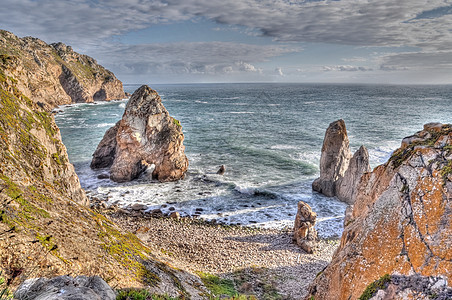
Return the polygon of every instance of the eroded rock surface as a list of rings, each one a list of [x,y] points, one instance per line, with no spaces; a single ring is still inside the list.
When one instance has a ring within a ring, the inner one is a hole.
[[[315,226],[317,214],[313,212],[310,206],[303,201],[299,201],[297,213],[294,225],[294,233],[293,240],[304,250],[308,253],[314,253],[315,242],[317,238],[317,233],[314,227]]]
[[[103,279],[98,276],[87,277],[85,276],[78,276],[74,278],[69,276],[59,276],[50,279],[46,278],[42,278],[28,279],[18,288],[14,294],[16,299],[29,299],[52,300],[60,299],[63,300],[75,299],[84,300],[112,300],[116,299],[116,293]]]
[[[321,153],[320,168],[320,177],[315,180],[312,184],[312,189],[329,197],[337,196],[339,200],[343,201],[349,204],[353,204],[355,199],[354,194],[357,186],[363,174],[370,171],[369,158],[367,150],[363,145],[352,157],[349,145],[349,141],[344,120],[341,119],[330,124],[326,131]]]
[[[74,52],[71,47],[61,43],[55,43],[50,45],[39,39],[31,37],[20,38],[7,31],[0,30],[0,63],[5,74],[17,80],[17,86],[23,94],[36,103],[41,103],[42,107],[48,111],[59,105],[73,103],[100,101],[125,98],[122,82],[117,79],[113,73],[98,64],[94,58]]]
[[[349,146],[349,141],[344,121],[341,119],[330,124],[326,131],[321,153],[320,168],[320,177],[315,180],[312,185],[313,189],[327,196],[332,197],[336,195],[336,181],[343,177],[348,167],[350,159],[352,156]]]
[[[362,145],[355,153],[349,163],[349,165],[343,177],[339,178],[335,184],[336,188],[336,195],[338,199],[349,204],[354,204],[355,195],[358,185],[363,174],[371,171],[369,163],[369,155],[367,149]]]
[[[163,105],[157,92],[144,85],[134,93],[127,104],[122,120],[107,132],[93,155],[92,168],[107,167],[111,166],[110,171],[110,178],[117,182],[123,182],[135,179],[150,165],[156,165],[152,177],[160,181],[173,181],[183,178],[188,167],[188,160],[184,153],[182,126],[177,120],[171,117]],[[116,137],[112,138],[116,132]]]
[[[378,280],[369,285],[366,289],[364,296],[368,296],[367,299],[374,300],[394,300],[398,299],[409,300],[429,300],[433,299],[438,300],[447,300],[452,299],[452,289],[447,286],[447,280],[441,277],[432,276],[428,277],[415,274],[410,276],[400,275],[384,276]]]
[[[451,222],[452,178],[452,125],[427,124],[423,130],[403,141],[402,147],[396,150],[388,162],[375,168],[373,172],[364,174],[359,185],[354,206],[341,238],[341,243],[330,264],[311,286],[309,295],[317,299],[357,299],[369,284],[386,274],[434,276],[443,276],[450,286],[452,267],[452,226]]]

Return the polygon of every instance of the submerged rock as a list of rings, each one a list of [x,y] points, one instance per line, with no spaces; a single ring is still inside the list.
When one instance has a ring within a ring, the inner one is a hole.
[[[184,153],[182,126],[177,120],[171,117],[163,105],[157,92],[143,84],[132,96],[127,104],[122,120],[107,131],[95,152],[91,164],[92,168],[110,167],[110,177],[113,181],[120,182],[130,181],[136,178],[150,165],[156,165],[152,177],[160,181],[173,181],[183,178],[188,167],[188,160]]]
[[[317,237],[317,233],[314,227],[315,226],[317,214],[313,212],[310,206],[303,201],[299,201],[297,213],[294,225],[294,234],[293,239],[296,243],[299,246],[308,253],[313,253],[316,242]]]
[[[449,286],[452,278],[452,254],[450,250],[452,243],[452,224],[451,220],[452,188],[452,125],[435,125],[417,133],[410,138],[411,142],[404,141],[401,148],[397,149],[387,163],[376,167],[373,171],[362,176],[356,195],[356,200],[343,232],[340,245],[330,264],[310,287],[310,294],[306,299],[357,299],[369,284],[387,274],[434,276],[443,276]]]
[[[337,196],[338,199],[349,204],[353,204],[355,200],[354,196],[356,188],[363,174],[367,172],[371,171],[369,163],[369,156],[366,148],[363,145],[352,157],[349,145],[349,141],[344,121],[341,119],[330,124],[326,131],[322,149],[320,164],[320,177],[315,180],[312,185],[312,189],[329,197]]]

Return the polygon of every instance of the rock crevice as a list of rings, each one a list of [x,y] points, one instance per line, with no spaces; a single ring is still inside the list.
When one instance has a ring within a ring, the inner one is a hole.
[[[369,156],[366,148],[362,145],[352,157],[349,145],[349,141],[344,120],[341,119],[330,124],[326,131],[322,148],[320,164],[320,177],[315,180],[312,184],[312,189],[329,197],[337,196],[338,199],[352,205],[355,200],[355,192],[363,174],[371,171],[369,163]]]
[[[410,137],[404,139],[400,148],[395,151],[388,162],[375,168],[372,172],[363,176],[357,190],[356,200],[341,239],[341,243],[330,264],[311,286],[310,295],[318,299],[357,299],[369,284],[386,274],[415,275],[422,279],[431,276],[442,276],[446,285],[450,286],[452,265],[452,255],[450,251],[452,231],[451,213],[452,165],[452,125],[434,123],[425,125],[423,130]]]

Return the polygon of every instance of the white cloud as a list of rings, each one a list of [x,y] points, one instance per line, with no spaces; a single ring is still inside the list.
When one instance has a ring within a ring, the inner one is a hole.
[[[351,72],[355,72],[359,71],[364,72],[369,71],[373,71],[373,69],[369,67],[362,66],[342,65],[336,65],[334,66],[323,66],[322,70],[327,72],[332,71]]]
[[[3,26],[50,39],[60,39],[67,42],[80,41],[91,43],[97,40],[154,25],[186,20],[199,16],[211,19],[223,24],[236,25],[258,29],[264,35],[269,36],[281,41],[318,42],[368,46],[394,46],[407,45],[440,49],[450,49],[452,45],[452,14],[439,14],[433,18],[415,18],[424,12],[450,8],[445,0],[417,0],[403,1],[383,0],[377,1],[355,0],[329,1],[311,1],[260,0],[183,0],[152,1],[138,0],[111,1],[103,0],[94,1],[84,0],[62,1],[50,0],[4,0],[0,13]]]
[[[276,69],[275,67],[275,73],[279,76],[284,76],[284,74],[281,67],[277,67]]]

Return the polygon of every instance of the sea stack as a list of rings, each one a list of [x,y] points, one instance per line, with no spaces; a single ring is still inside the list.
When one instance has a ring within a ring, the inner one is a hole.
[[[183,178],[188,167],[188,160],[184,153],[182,126],[179,121],[171,117],[161,101],[160,97],[156,91],[147,86],[143,85],[132,95],[126,106],[122,119],[113,127],[109,129],[95,151],[91,165],[92,169],[110,167],[110,179],[117,182],[123,182],[130,181],[136,178],[150,165],[156,165],[152,177],[160,181],[175,181]]]
[[[367,299],[375,295],[379,287],[384,288],[401,280],[399,276],[405,276],[411,282],[441,282],[437,288],[442,289],[448,285],[450,294],[450,283],[452,279],[452,254],[450,250],[452,242],[451,206],[452,200],[452,125],[436,124],[426,124],[423,130],[410,137],[404,139],[400,148],[395,151],[388,162],[375,168],[372,172],[363,174],[356,193],[356,201],[341,238],[340,246],[336,251],[330,264],[315,280],[306,299],[358,299],[364,292],[367,286],[373,283],[377,288],[367,290]],[[411,290],[424,289],[422,284],[411,285]],[[389,296],[377,299],[400,299]],[[391,294],[391,291],[383,291],[378,294]],[[439,289],[435,294],[440,295]]]
[[[315,180],[312,185],[312,189],[329,197],[337,196],[339,200],[343,201],[349,204],[354,204],[354,192],[363,174],[370,171],[369,158],[367,150],[363,145],[352,157],[349,145],[349,141],[344,120],[341,119],[330,124],[326,131],[321,153],[320,168],[320,177]]]

